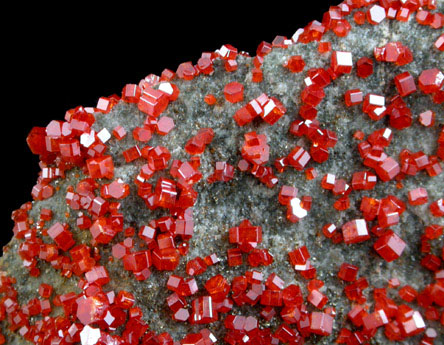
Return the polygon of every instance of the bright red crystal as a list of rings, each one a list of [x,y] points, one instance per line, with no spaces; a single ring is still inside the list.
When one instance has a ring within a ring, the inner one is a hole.
[[[342,226],[342,232],[345,244],[351,244],[365,241],[371,238],[370,237],[365,219],[357,219],[352,221],[348,222]]]
[[[315,84],[313,84],[308,86],[302,91],[301,96],[302,101],[307,104],[313,107],[315,107],[319,105],[322,100],[325,96],[325,94],[324,90]]]
[[[291,200],[292,199],[296,197],[297,197],[297,192],[298,192],[297,188],[289,186],[282,186],[278,197],[279,202],[283,205],[289,205]]]
[[[100,217],[94,222],[90,228],[90,231],[92,236],[97,243],[99,243],[106,244],[110,242],[117,233],[117,232],[112,226],[111,222],[109,218]]]
[[[297,146],[288,154],[287,158],[289,164],[297,170],[303,170],[311,158],[309,153],[301,147]]]
[[[430,210],[431,214],[435,217],[444,217],[444,199],[439,199],[430,204]]]
[[[346,91],[344,97],[345,103],[348,107],[362,103],[363,99],[363,92],[358,89],[355,89]]]
[[[152,137],[152,133],[150,129],[145,127],[136,127],[133,131],[133,136],[134,140],[139,141],[144,143],[149,141]]]
[[[328,301],[328,298],[322,293],[316,289],[315,289],[311,291],[307,298],[307,301],[311,303],[314,306],[319,309],[322,309]]]
[[[264,99],[261,105],[263,109],[259,114],[264,121],[271,125],[273,125],[286,113],[286,109],[283,105],[277,98],[273,97],[269,97],[264,94],[259,97]]]
[[[125,129],[121,126],[118,126],[113,129],[112,134],[117,138],[115,139],[119,140],[123,139],[126,135],[127,133]]]
[[[363,112],[364,112],[369,115],[369,116],[372,120],[377,121],[379,120],[386,115],[385,98],[385,97],[379,95],[373,94],[367,94],[364,99],[362,107],[363,107]]]
[[[243,220],[238,227],[234,227],[229,229],[229,242],[234,243],[240,245],[245,245],[253,243],[257,244],[262,242],[262,228],[258,226],[253,226],[249,220]]]
[[[42,283],[39,288],[39,292],[38,290],[39,295],[43,298],[49,298],[51,295],[53,291],[53,287],[52,286],[48,284]]]
[[[185,149],[188,154],[194,155],[203,153],[207,145],[210,144],[214,137],[214,131],[210,128],[201,128],[195,136],[190,139],[185,145]]]
[[[166,248],[164,249],[159,249],[153,250],[152,255],[152,261],[154,266],[159,270],[167,270],[171,271],[175,269],[179,263],[179,254],[176,248]]]
[[[367,11],[366,13],[368,22],[373,25],[376,25],[381,23],[386,17],[386,13],[384,8],[378,5],[372,5]]]
[[[439,51],[444,51],[444,34],[441,34],[436,41],[434,45],[436,49],[441,50]]]
[[[435,112],[431,110],[429,110],[422,112],[419,116],[419,121],[421,124],[422,125],[426,127],[432,127],[435,123],[435,116],[436,116]]]
[[[356,24],[361,25],[365,23],[366,17],[365,13],[361,11],[357,11],[353,14],[353,18]]]
[[[72,234],[69,230],[69,226],[67,224],[61,225],[63,224],[56,222],[52,227],[48,229],[48,234],[53,240],[61,250],[66,251],[72,247],[75,243]]]
[[[241,153],[243,158],[248,161],[254,164],[261,165],[267,162],[269,158],[269,147],[267,144],[267,139],[265,134],[258,134],[255,132],[249,132],[244,135],[245,140]]]
[[[331,64],[334,72],[337,74],[351,73],[352,67],[353,67],[352,54],[351,52],[341,51],[333,51],[331,59]]]
[[[112,182],[113,183],[103,185],[101,189],[101,195],[106,199],[112,198],[117,199],[122,199],[126,198],[129,194],[130,192],[129,188],[130,188],[128,184],[124,183],[121,179],[118,179]]]
[[[319,42],[318,49],[319,53],[324,54],[330,52],[332,50],[331,43],[332,42]]]
[[[217,101],[216,97],[212,94],[207,94],[206,96],[205,94],[204,101],[209,105],[214,105]]]
[[[227,250],[227,254],[228,264],[230,266],[238,266],[242,264],[243,262],[242,253],[240,249],[238,248],[232,248]]]
[[[323,226],[322,231],[325,237],[330,238],[332,238],[336,233],[337,228],[336,227],[335,225],[330,223]]]
[[[263,81],[263,71],[259,68],[253,68],[252,71],[252,82],[257,83],[259,83]]]
[[[338,277],[343,280],[348,282],[352,282],[356,280],[358,271],[360,269],[356,266],[351,264],[345,263],[343,263],[340,268],[339,272],[338,273]]]
[[[286,216],[289,221],[293,223],[295,223],[306,216],[307,216],[308,212],[307,208],[309,209],[311,207],[307,207],[304,202],[302,201],[298,198],[292,198],[287,208],[287,211]]]
[[[138,103],[139,100],[142,93],[142,92],[139,86],[135,84],[128,84],[123,88],[122,93],[122,100],[129,103]]]
[[[379,255],[388,262],[390,262],[400,257],[406,246],[406,243],[396,234],[392,230],[387,230],[374,244],[374,248]]]
[[[396,75],[394,79],[395,83],[396,86],[399,93],[402,97],[408,96],[416,91],[416,87],[414,79],[412,75],[408,72],[403,72],[403,73]]]
[[[175,125],[173,119],[167,116],[164,116],[158,119],[156,126],[156,132],[160,135],[165,135],[169,133],[174,127]]]
[[[421,187],[415,189],[408,192],[408,199],[410,204],[413,205],[420,205],[424,204],[428,202],[428,195],[426,189],[425,189]]]
[[[353,175],[351,184],[354,191],[355,190],[370,190],[374,188],[376,184],[377,180],[377,178],[375,174],[371,172],[367,171],[363,171],[359,172],[355,172]]]
[[[312,312],[310,315],[310,332],[317,334],[327,336],[325,335],[329,335],[332,333],[333,325],[333,317],[330,315],[325,313],[319,312]]]
[[[365,57],[363,57],[358,60],[356,64],[357,70],[357,75],[362,78],[366,78],[373,74],[374,66],[373,60],[369,58]]]
[[[97,322],[102,319],[105,315],[104,314],[107,307],[105,302],[101,298],[95,297],[86,297],[82,296],[76,300],[77,306],[77,311],[76,315],[80,322],[84,325],[88,325]]]
[[[196,299],[192,301],[191,305],[192,309],[189,321],[192,324],[205,324],[213,322],[218,320],[218,314],[214,307],[214,303],[211,296],[204,296]]]
[[[294,56],[292,56],[284,63],[284,67],[291,71],[293,73],[297,73],[301,72],[304,68],[305,67],[305,63],[302,57],[298,55]]]
[[[179,78],[190,81],[191,80],[197,75],[197,72],[195,68],[192,64],[191,62],[185,62],[181,64],[180,64],[177,69],[176,74]]]
[[[434,68],[422,71],[418,79],[418,85],[422,92],[426,94],[430,94],[438,91],[444,84],[444,74],[438,68]]]
[[[427,226],[425,229],[425,235],[427,238],[432,240],[435,239],[439,238],[443,233],[444,229],[444,227],[436,224],[434,224]]]
[[[242,101],[243,99],[244,86],[241,84],[237,82],[231,82],[224,86],[224,92],[225,98],[228,102],[233,103],[237,103]]]
[[[101,156],[103,157],[93,158],[87,160],[87,166],[90,177],[95,179],[99,178],[103,178],[112,179],[114,175],[114,166],[113,161],[111,156]]]
[[[159,90],[156,90],[150,87],[146,87],[143,91],[138,103],[138,108],[143,112],[148,115],[152,116],[157,117],[165,110],[168,105],[169,101],[167,94]]]
[[[379,178],[383,181],[388,181],[393,179],[398,175],[400,171],[400,167],[398,162],[396,162],[392,157],[388,157],[384,159],[384,160],[380,162],[378,166],[375,167],[375,171],[378,175]]]
[[[33,154],[43,154],[47,152],[46,147],[45,140],[46,132],[45,128],[41,127],[33,127],[28,135],[26,141],[30,149]]]
[[[418,294],[418,292],[412,287],[408,285],[404,286],[398,291],[400,298],[407,302],[411,302],[415,300]]]

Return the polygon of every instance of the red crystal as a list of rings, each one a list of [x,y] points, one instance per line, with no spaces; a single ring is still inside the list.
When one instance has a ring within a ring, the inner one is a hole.
[[[346,91],[344,97],[345,103],[348,107],[362,103],[363,99],[363,95],[362,91],[359,90],[361,89],[352,89],[354,90],[350,90]]]
[[[444,217],[444,199],[439,199],[430,204],[430,211],[434,217]]]
[[[216,162],[215,169],[212,175],[209,176],[207,180],[210,184],[211,183],[218,181],[227,182],[234,178],[234,167],[231,165],[225,162]]]
[[[303,170],[311,158],[309,153],[301,147],[297,146],[288,154],[287,159],[288,159],[288,163],[292,166],[297,170]]]
[[[444,34],[441,34],[438,38],[434,44],[434,47],[439,50],[442,51],[444,51]]]
[[[253,226],[248,220],[243,220],[238,227],[234,227],[229,229],[229,239],[230,243],[235,243],[240,245],[244,245],[250,243],[262,243],[262,231],[261,227],[257,226]]]
[[[209,105],[214,105],[217,101],[216,97],[212,94],[207,94],[206,96],[205,94],[204,101]]]
[[[214,131],[210,128],[201,128],[198,133],[187,142],[185,146],[185,151],[190,154],[193,155],[199,154],[203,153],[207,145],[210,144],[214,137]]]
[[[384,8],[378,5],[372,5],[367,11],[366,13],[367,19],[370,24],[375,25],[380,24],[386,17],[386,13]]]
[[[352,282],[356,280],[358,271],[360,269],[356,266],[351,264],[345,263],[343,263],[340,268],[339,272],[338,273],[338,277],[343,280],[348,282]]]
[[[114,166],[113,161],[111,156],[101,156],[103,157],[93,158],[87,160],[87,166],[90,177],[96,179],[103,178],[112,179],[114,175]]]
[[[333,323],[333,317],[330,315],[325,313],[319,312],[312,312],[310,315],[310,332],[321,335],[326,336],[331,334],[332,333]]]
[[[244,86],[241,84],[237,82],[231,82],[224,86],[224,92],[225,98],[228,102],[233,103],[237,103],[242,101],[243,99]]]
[[[371,238],[370,237],[367,227],[366,221],[363,219],[358,219],[348,222],[342,226],[342,232],[345,244],[351,244],[365,241]]]
[[[186,270],[187,274],[194,276],[195,275],[199,275],[205,272],[207,268],[207,265],[203,259],[199,257],[196,257],[195,259],[188,261],[187,265],[186,266]]]
[[[150,116],[158,117],[163,111],[167,108],[169,101],[167,94],[159,90],[156,90],[150,87],[146,87],[143,91],[138,103],[139,110]]]
[[[406,243],[396,234],[392,230],[388,230],[374,243],[374,248],[382,258],[388,262],[390,262],[398,258],[399,258],[406,246]]]
[[[430,94],[438,91],[444,84],[444,74],[438,68],[435,68],[422,71],[418,79],[418,85],[422,92],[426,94]]]
[[[192,324],[204,324],[211,323],[218,320],[218,314],[214,307],[214,303],[211,296],[202,296],[192,301],[191,306],[192,310],[189,321]]]
[[[222,302],[227,296],[230,290],[230,285],[226,279],[221,275],[220,274],[214,276],[208,280],[205,284],[205,288],[211,296],[214,302]]]
[[[49,229],[48,230],[48,234],[54,241],[61,250],[66,251],[72,247],[75,243],[72,234],[69,230],[69,226],[67,224],[63,225],[62,224],[57,222]]]
[[[138,103],[139,100],[142,92],[138,85],[132,84],[128,84],[123,88],[122,93],[122,100],[129,103]]]
[[[422,112],[419,116],[419,121],[421,124],[422,125],[426,127],[432,127],[435,123],[435,116],[436,116],[435,112],[431,110],[429,110]]]
[[[243,158],[248,161],[252,163],[257,165],[261,165],[267,162],[269,158],[269,147],[267,144],[267,139],[264,133],[259,135],[255,132],[249,132],[244,135],[245,141],[242,147],[241,153]]]
[[[407,302],[411,302],[415,300],[418,294],[418,292],[412,287],[408,285],[404,286],[398,291],[400,298]]]
[[[304,68],[305,67],[305,63],[302,57],[303,56],[296,55],[298,56],[292,56],[284,63],[284,67],[285,67],[293,73],[297,73],[301,72]]]
[[[197,74],[197,72],[195,68],[192,64],[191,62],[184,62],[178,66],[178,68],[176,72],[176,75],[180,78],[188,81],[194,79],[194,78]]]
[[[307,298],[307,301],[311,303],[314,306],[319,309],[322,309],[328,301],[328,298],[322,293],[316,289],[313,289],[310,293]]]
[[[414,79],[412,75],[408,72],[403,72],[403,73],[396,75],[394,79],[395,83],[396,86],[399,93],[402,97],[408,96],[416,91],[416,87]]]
[[[357,70],[357,75],[362,78],[366,78],[373,74],[374,64],[372,59],[365,57],[363,57],[358,60],[356,64]]]
[[[322,100],[325,96],[325,93],[323,89],[315,84],[313,84],[308,86],[302,91],[301,96],[302,101],[307,104],[313,107],[315,107],[319,105]]]
[[[351,73],[351,72],[353,65],[352,58],[352,54],[351,52],[341,51],[333,51],[331,59],[331,65],[333,69],[333,71],[337,74],[342,74]]]
[[[167,116],[164,116],[158,119],[156,126],[156,132],[160,135],[165,135],[169,133],[174,127],[175,125],[173,119]]]
[[[425,189],[421,187],[415,189],[408,192],[408,199],[410,204],[413,205],[420,205],[424,204],[428,202],[428,197],[426,189]]]
[[[237,266],[242,265],[243,261],[242,254],[241,250],[238,248],[232,248],[227,250],[227,253],[228,265],[232,267],[233,266]]]
[[[165,270],[172,271],[176,268],[179,263],[179,254],[176,248],[165,248],[163,249],[157,249],[153,250],[152,255],[152,261],[154,266],[159,270]]]
[[[398,175],[400,171],[400,167],[398,163],[392,157],[388,157],[381,161],[378,166],[375,167],[375,171],[378,175],[379,178],[383,181],[388,181],[393,179]]]

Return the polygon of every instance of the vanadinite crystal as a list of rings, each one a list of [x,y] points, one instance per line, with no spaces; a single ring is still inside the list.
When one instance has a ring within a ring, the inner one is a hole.
[[[444,93],[443,46],[444,0],[347,0],[331,6],[320,21],[311,21],[289,38],[277,35],[272,42],[261,42],[253,57],[228,43],[176,67],[123,86],[120,94],[98,98],[96,106],[72,108],[44,127],[34,127],[26,139],[31,152],[39,156],[41,171],[31,192],[32,200],[12,213],[14,238],[4,249],[0,264],[0,344],[164,345],[257,344],[387,344],[393,341],[404,344],[439,344],[444,333],[444,172]],[[267,23],[267,12],[258,20]]]

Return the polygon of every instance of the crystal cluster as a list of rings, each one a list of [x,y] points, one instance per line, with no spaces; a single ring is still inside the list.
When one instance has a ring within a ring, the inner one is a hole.
[[[0,343],[109,345],[299,344],[310,343],[351,345],[395,341],[404,343],[437,344],[444,329],[444,175],[441,168],[444,157],[444,70],[443,2],[432,0],[346,0],[326,11],[321,22],[313,21],[289,38],[282,36],[260,44],[253,58],[227,43],[214,52],[204,52],[196,63],[184,62],[174,71],[165,69],[160,76],[150,74],[138,83],[125,85],[120,95],[99,98],[96,107],[77,107],[66,112],[64,120],[53,120],[45,127],[34,127],[26,140],[32,152],[40,157],[41,172],[31,194],[33,200],[12,213],[14,237],[0,261]]]

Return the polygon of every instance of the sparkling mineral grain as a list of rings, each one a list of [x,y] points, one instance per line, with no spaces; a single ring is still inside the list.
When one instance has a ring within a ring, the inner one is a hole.
[[[441,168],[444,157],[444,13],[444,0],[347,0],[327,10],[321,22],[313,21],[290,37],[278,36],[271,43],[261,42],[253,58],[228,43],[213,52],[205,52],[197,62],[182,62],[175,71],[164,70],[160,76],[149,74],[137,84],[122,85],[122,94],[99,98],[96,107],[76,107],[44,127],[34,127],[26,140],[32,152],[40,157],[41,172],[31,194],[33,199],[12,213],[14,237],[0,260],[0,344],[170,345],[249,344],[389,344],[443,344],[444,324],[444,175]]]

